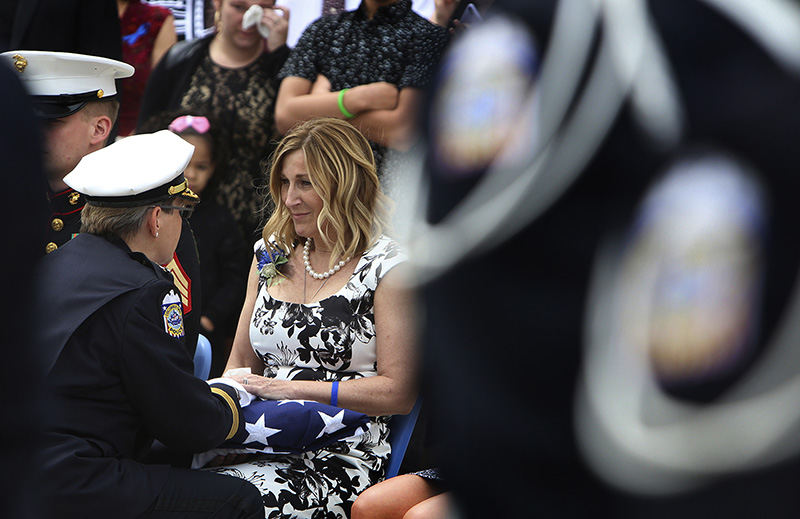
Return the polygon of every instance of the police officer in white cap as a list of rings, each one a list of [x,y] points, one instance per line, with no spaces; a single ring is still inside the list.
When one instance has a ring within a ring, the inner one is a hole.
[[[47,388],[52,406],[46,418],[42,482],[49,504],[59,517],[167,517],[264,518],[264,511],[259,492],[247,481],[214,473],[140,463],[141,455],[156,438],[169,447],[189,453],[211,449],[229,439],[242,440],[245,433],[239,402],[240,385],[232,381],[205,382],[193,376],[192,360],[184,343],[186,334],[180,297],[171,277],[161,266],[173,256],[182,228],[181,214],[191,211],[198,198],[187,186],[183,173],[194,147],[168,131],[131,136],[83,158],[74,171],[64,178],[65,183],[87,198],[80,234],[42,261],[36,293],[38,315],[47,316],[40,325],[38,339],[47,373]]]
[[[113,128],[119,109],[115,80],[132,76],[135,68],[125,63],[101,57],[59,52],[15,50],[0,54],[0,60],[13,68],[31,96],[37,116],[45,122],[44,130],[46,141],[45,165],[49,188],[48,196],[51,212],[44,252],[52,252],[78,232],[80,225],[80,211],[85,202],[82,196],[64,183],[63,179],[77,164],[82,157],[103,147]]]

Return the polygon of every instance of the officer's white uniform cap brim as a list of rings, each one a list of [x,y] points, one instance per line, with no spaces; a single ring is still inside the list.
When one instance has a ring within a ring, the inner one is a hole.
[[[98,97],[107,97],[117,94],[115,80],[132,76],[135,69],[127,63],[103,57],[71,53],[27,50],[14,50],[0,54],[0,59],[19,72],[18,77],[25,85],[30,95],[41,96],[73,95],[91,92],[103,92]]]
[[[74,170],[64,178],[64,182],[70,187],[86,196],[88,201],[97,205],[127,207],[146,205],[178,195],[192,201],[198,201],[199,197],[189,190],[183,173],[194,152],[194,146],[168,130],[163,130],[152,134],[135,135],[121,139],[110,145],[83,157]]]

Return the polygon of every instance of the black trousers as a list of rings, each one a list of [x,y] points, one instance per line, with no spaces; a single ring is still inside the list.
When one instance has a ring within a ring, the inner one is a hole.
[[[149,511],[141,517],[148,519],[199,519],[203,518],[226,519],[263,519],[265,515],[261,494],[255,486],[240,478],[210,472],[173,468],[161,493]]]

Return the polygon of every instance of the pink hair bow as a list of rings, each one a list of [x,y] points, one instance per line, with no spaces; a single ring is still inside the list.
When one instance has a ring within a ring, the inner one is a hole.
[[[179,134],[183,132],[188,128],[193,128],[197,133],[202,134],[206,133],[210,129],[210,124],[207,118],[203,116],[198,116],[187,115],[178,117],[171,122],[168,127],[169,130]]]

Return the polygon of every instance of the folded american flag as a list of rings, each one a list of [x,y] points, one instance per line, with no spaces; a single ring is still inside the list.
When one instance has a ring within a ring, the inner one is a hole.
[[[246,423],[245,427],[248,435],[240,444],[224,443],[223,447],[242,447],[260,452],[301,452],[318,449],[345,438],[363,434],[370,419],[365,414],[313,401],[301,400],[256,400],[242,409]]]
[[[362,413],[308,400],[256,400],[242,408],[247,435],[241,442],[227,441],[218,448],[195,456],[193,467],[203,466],[207,461],[218,455],[234,452],[239,453],[296,453],[320,449],[337,441],[362,435],[367,429],[369,417]]]

